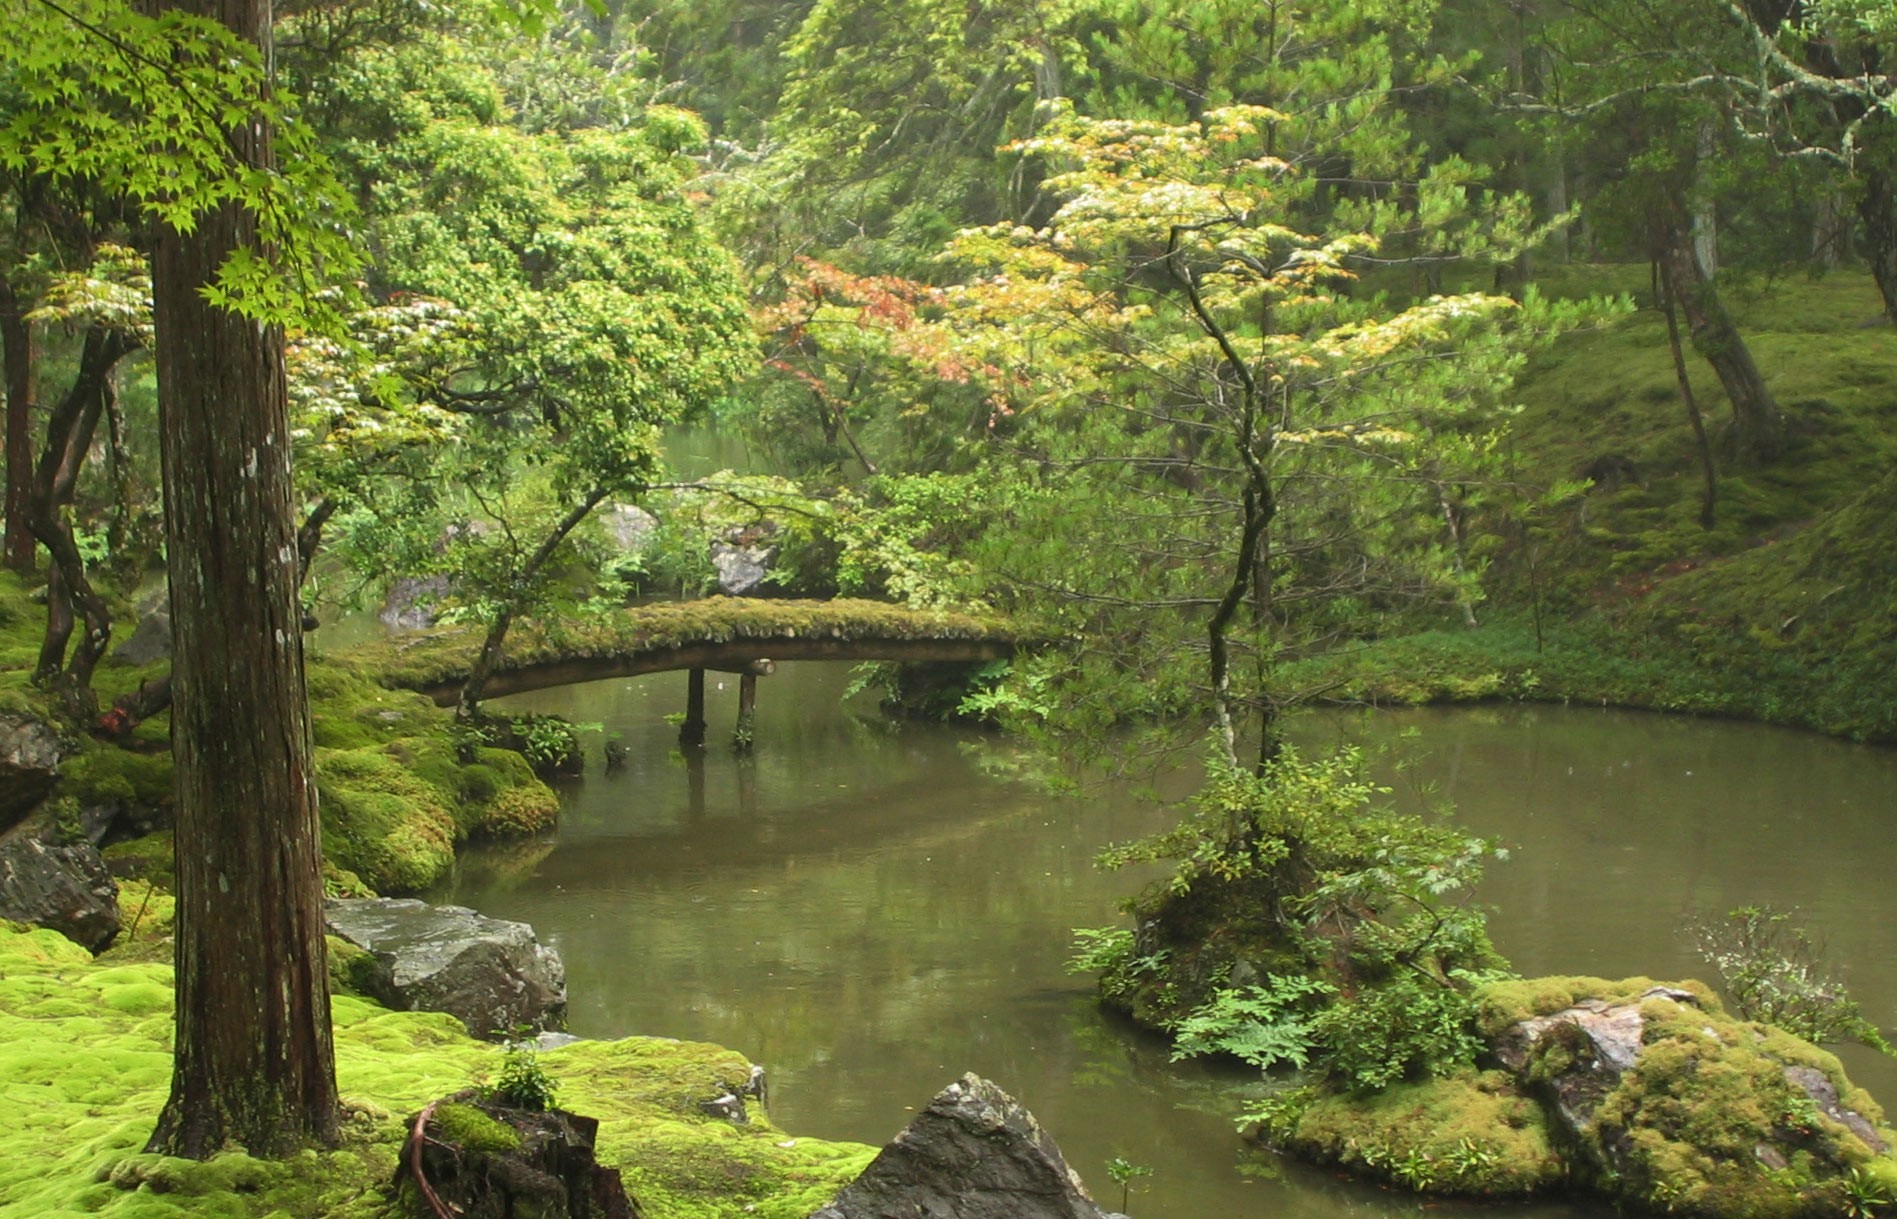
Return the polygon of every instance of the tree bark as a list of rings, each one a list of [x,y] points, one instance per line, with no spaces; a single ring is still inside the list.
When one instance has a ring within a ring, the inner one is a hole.
[[[117,363],[137,345],[125,334],[95,326],[87,331],[75,380],[47,421],[46,445],[30,487],[27,522],[34,536],[53,558],[48,591],[48,617],[34,679],[56,690],[68,715],[89,723],[98,708],[90,687],[92,674],[110,642],[111,609],[92,586],[67,513],[74,496],[79,473],[112,390],[111,378]],[[77,611],[85,629],[69,661],[66,654]]]
[[[24,305],[5,276],[0,276],[0,358],[5,364],[5,451],[6,485],[3,553],[6,566],[21,573],[32,569],[36,558],[36,544],[28,523],[28,500],[33,471],[31,412],[32,382],[35,354],[31,325],[26,322]]]
[[[1858,215],[1864,227],[1866,257],[1883,301],[1886,319],[1897,323],[1897,181],[1889,170],[1871,165],[1861,171],[1863,190],[1858,202]]]
[[[1687,368],[1670,280],[1661,276],[1661,303],[1667,325],[1670,349],[1678,388],[1687,411],[1703,473],[1703,488],[1699,521],[1703,529],[1711,530],[1716,522],[1716,474],[1710,442]]]
[[[235,203],[200,214],[189,234],[159,224],[153,266],[161,450],[173,643],[173,738],[177,866],[176,1035],[172,1089],[148,1149],[203,1159],[234,1141],[256,1156],[281,1156],[312,1144],[334,1145],[338,1135],[338,1104],[330,1026],[316,797],[296,586],[298,572],[282,330],[212,306],[200,293],[231,250],[257,245],[256,218]],[[269,52],[268,0],[157,0],[157,7],[216,19]],[[253,119],[228,132],[233,153],[251,166],[267,167],[272,157],[268,125]]]
[[[1696,258],[1691,225],[1678,215],[1663,224],[1658,261],[1666,292],[1683,313],[1694,348],[1714,370],[1732,406],[1735,447],[1741,457],[1757,463],[1770,462],[1783,449],[1783,425],[1780,411],[1744,340]]]

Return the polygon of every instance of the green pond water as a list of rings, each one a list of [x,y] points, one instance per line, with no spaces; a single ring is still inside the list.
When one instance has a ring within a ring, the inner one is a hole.
[[[1419,1202],[1245,1149],[1227,1118],[1252,1080],[1245,1072],[1168,1060],[1164,1047],[1099,1013],[1089,980],[1064,973],[1071,927],[1110,924],[1135,878],[1097,873],[1089,861],[1102,845],[1158,829],[1165,811],[1117,786],[1063,798],[989,773],[1005,744],[951,727],[887,723],[866,696],[843,702],[847,666],[787,663],[761,684],[756,754],[739,759],[724,742],[736,712],[736,679],[709,675],[712,745],[688,761],[665,715],[683,710],[684,673],[599,683],[506,700],[605,726],[629,751],[624,770],[602,774],[597,736],[587,777],[564,788],[565,814],[556,837],[466,856],[453,882],[432,895],[533,924],[567,961],[572,1031],[593,1038],[647,1033],[717,1042],[768,1067],[770,1115],[793,1134],[883,1143],[945,1084],[971,1069],[1000,1083],[1035,1111],[1104,1205],[1120,1204],[1104,1166],[1115,1155],[1155,1168],[1129,1200],[1138,1219],[1233,1215],[1337,1217],[1415,1211]],[[1897,869],[1897,753],[1761,727],[1586,709],[1512,708],[1401,713],[1307,724],[1312,740],[1416,731],[1417,764],[1393,776],[1397,800],[1453,802],[1463,823],[1512,847],[1483,886],[1498,944],[1522,972],[1703,975],[1683,925],[1747,902],[1796,908],[1842,966],[1872,1020],[1897,1026],[1897,926],[1889,881]],[[1897,1102],[1897,1063],[1847,1051],[1852,1072],[1888,1102]],[[1556,1204],[1506,1210],[1511,1215],[1606,1214],[1601,1207]]]

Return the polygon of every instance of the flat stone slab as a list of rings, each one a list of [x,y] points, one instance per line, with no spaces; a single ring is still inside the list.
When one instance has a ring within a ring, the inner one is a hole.
[[[395,1009],[445,1012],[460,1018],[474,1036],[495,1040],[559,1027],[564,1021],[566,998],[563,963],[555,950],[539,943],[530,924],[492,919],[462,906],[432,906],[416,899],[327,899],[324,909],[329,932],[369,953],[375,963],[364,989]]]

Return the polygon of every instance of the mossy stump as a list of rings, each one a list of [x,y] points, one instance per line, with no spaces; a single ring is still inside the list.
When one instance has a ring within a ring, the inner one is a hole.
[[[543,1219],[641,1219],[641,1212],[626,1192],[618,1170],[600,1165],[595,1157],[599,1120],[559,1110],[532,1111],[507,1107],[484,1100],[472,1090],[428,1106],[407,1121],[410,1134],[394,1178],[407,1212],[422,1219],[504,1219],[527,1214]]]

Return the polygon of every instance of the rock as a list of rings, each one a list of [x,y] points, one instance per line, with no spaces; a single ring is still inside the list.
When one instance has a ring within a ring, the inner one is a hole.
[[[814,1219],[1106,1219],[1053,1142],[1028,1111],[993,1084],[970,1073],[942,1091],[831,1204],[813,1213]]]
[[[594,1156],[599,1121],[564,1111],[528,1112],[490,1104],[467,1092],[429,1108],[420,1144],[421,1181],[414,1176],[415,1135],[421,1115],[410,1116],[405,1126],[412,1132],[395,1175],[396,1186],[423,1182],[447,1213],[467,1219],[509,1219],[518,1215],[543,1219],[637,1219],[642,1213],[626,1192],[618,1170],[600,1165]],[[412,1213],[436,1213],[425,1203]]]
[[[1704,988],[1656,986],[1646,979],[1554,978],[1502,982],[1485,987],[1479,1002],[1500,1017],[1486,1023],[1492,1051],[1521,1089],[1541,1099],[1558,1145],[1568,1149],[1572,1178],[1593,1184],[1622,1204],[1680,1214],[1783,1219],[1826,1213],[1857,1168],[1877,1156],[1883,1172],[1894,1140],[1873,1101],[1850,1084],[1836,1058],[1786,1032],[1732,1018]]]
[[[134,667],[171,657],[171,627],[168,607],[161,606],[141,614],[131,635],[109,654],[113,663]]]
[[[436,620],[434,606],[450,592],[450,585],[447,576],[436,575],[425,577],[399,577],[391,583],[377,619],[389,630],[404,631],[422,630],[434,625]]]
[[[635,505],[616,504],[599,511],[597,518],[614,547],[623,554],[634,555],[642,554],[649,546],[659,526],[659,520],[651,513]]]
[[[1875,1152],[1882,1154],[1891,1148],[1869,1120],[1861,1114],[1842,1105],[1839,1089],[1824,1073],[1810,1066],[1795,1065],[1786,1067],[1784,1073],[1787,1082],[1800,1089],[1825,1117],[1844,1126]]]
[[[52,726],[42,720],[22,715],[0,715],[0,831],[17,824],[49,794],[58,781],[57,769],[66,752],[67,744]]]
[[[1567,1067],[1545,1078],[1563,1125],[1575,1133],[1588,1129],[1600,1104],[1638,1060],[1645,1024],[1640,1005],[1648,998],[1661,997],[1684,1003],[1697,1003],[1691,992],[1654,986],[1628,1002],[1611,1003],[1588,998],[1554,1014],[1518,1022],[1494,1041],[1494,1054],[1510,1071],[1522,1077],[1533,1064],[1556,1052],[1565,1056]]]
[[[556,951],[539,943],[529,924],[490,919],[462,906],[430,906],[416,899],[329,899],[324,906],[329,932],[367,951],[374,960],[363,987],[382,1002],[399,1010],[441,1011],[457,1016],[477,1038],[502,1039],[525,1027],[534,1031],[563,1023],[566,1001],[563,964]]]
[[[778,548],[767,541],[778,532],[774,524],[766,522],[758,525],[728,530],[722,540],[713,542],[710,548],[710,559],[717,574],[719,591],[725,595],[740,596],[747,595],[760,587],[770,573]]]
[[[0,917],[53,929],[95,953],[109,946],[120,930],[118,889],[96,847],[89,841],[63,842],[50,817],[41,815],[24,822],[0,838]]]

